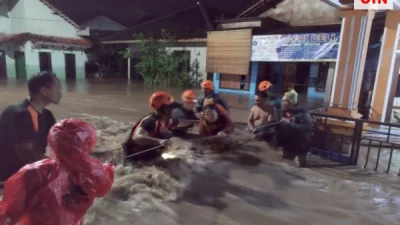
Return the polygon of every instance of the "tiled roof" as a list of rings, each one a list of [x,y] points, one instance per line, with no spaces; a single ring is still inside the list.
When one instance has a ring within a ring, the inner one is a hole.
[[[73,38],[61,37],[53,36],[41,35],[29,33],[19,33],[15,34],[4,35],[0,36],[0,43],[18,42],[20,43],[28,41],[30,41],[35,44],[56,45],[60,46],[79,47],[91,47],[92,43],[88,40],[83,38]]]
[[[102,40],[105,41],[122,41],[133,40],[135,35],[142,34],[157,39],[162,39],[163,35],[162,30],[172,35],[179,40],[184,40],[206,38],[207,32],[215,28],[213,21],[221,18],[222,16],[229,17],[230,15],[219,10],[207,7],[200,4],[198,4],[188,8],[141,24],[129,29],[124,30]]]
[[[38,0],[41,2],[45,5],[55,13],[61,17],[76,28],[76,29],[80,29],[80,26],[71,19],[71,18],[64,14],[61,10],[56,7],[51,3],[47,0]]]

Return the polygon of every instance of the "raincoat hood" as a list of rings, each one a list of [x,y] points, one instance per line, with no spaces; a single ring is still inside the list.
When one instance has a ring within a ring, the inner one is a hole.
[[[62,120],[54,125],[49,132],[48,139],[48,143],[51,148],[53,154],[56,158],[61,159],[73,159],[75,155],[80,157],[82,154],[87,155],[89,154],[96,144],[96,133],[92,126],[86,122],[79,119],[74,118],[72,119],[66,119]]]

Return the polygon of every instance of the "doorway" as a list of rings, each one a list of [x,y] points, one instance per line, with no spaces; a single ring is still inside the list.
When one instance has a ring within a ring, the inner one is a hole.
[[[15,61],[16,77],[18,79],[23,79],[23,80],[27,79],[26,65],[25,56],[24,52],[19,51],[15,51],[14,54]]]
[[[299,94],[302,93],[307,94],[309,83],[309,79],[311,63],[309,62],[299,62],[298,64],[297,62],[296,69],[294,83],[295,89]]]
[[[66,79],[76,79],[76,65],[75,54],[69,53],[65,53],[65,65]]]
[[[39,61],[40,71],[47,71],[51,72],[52,71],[52,67],[51,54],[50,52],[39,52]]]
[[[0,79],[7,79],[7,75],[6,60],[6,56],[5,51],[0,51]]]

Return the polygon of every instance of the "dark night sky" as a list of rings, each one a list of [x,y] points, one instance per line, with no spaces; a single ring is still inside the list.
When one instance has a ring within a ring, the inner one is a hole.
[[[50,2],[79,24],[98,15],[104,15],[126,26],[133,26],[144,20],[154,18],[178,11],[194,5],[199,0],[47,0]],[[203,0],[202,2],[211,7],[227,12],[238,14],[260,0]]]

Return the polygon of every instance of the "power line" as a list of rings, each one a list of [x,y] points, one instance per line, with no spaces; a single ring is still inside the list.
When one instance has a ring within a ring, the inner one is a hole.
[[[28,20],[42,21],[53,22],[65,22],[65,20],[53,20],[45,19],[31,18],[15,17],[8,17],[12,19]]]

